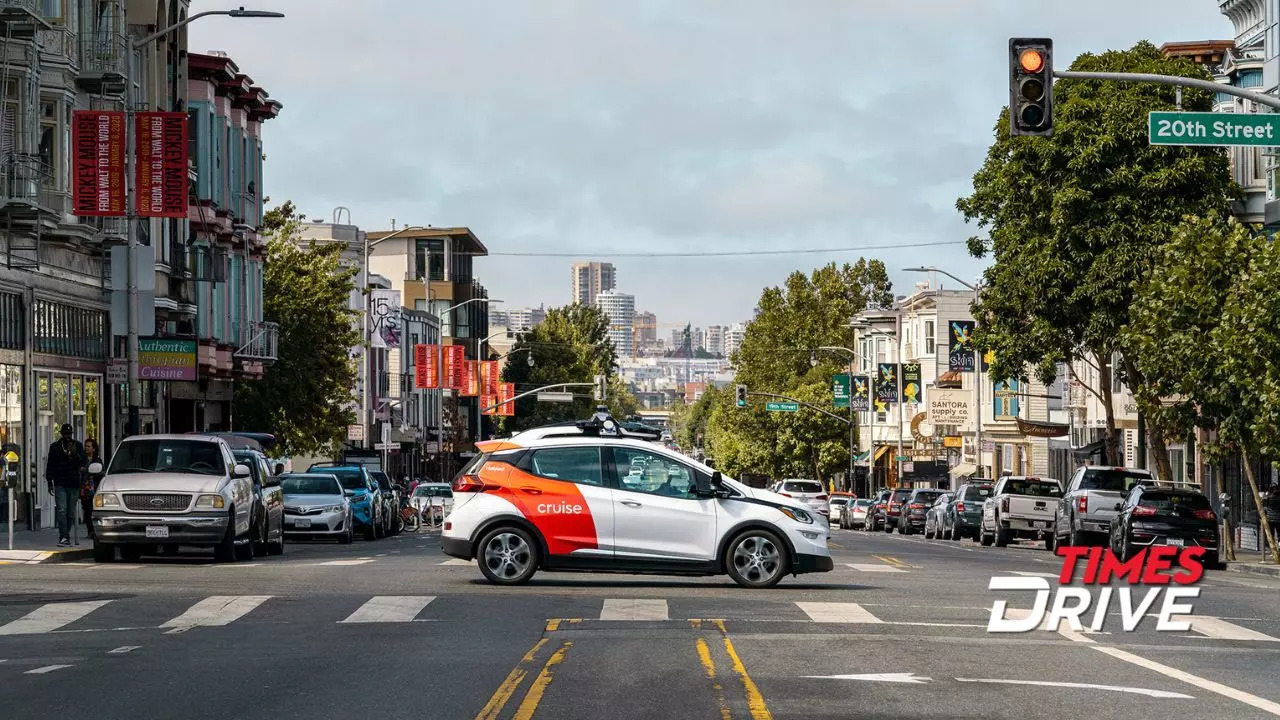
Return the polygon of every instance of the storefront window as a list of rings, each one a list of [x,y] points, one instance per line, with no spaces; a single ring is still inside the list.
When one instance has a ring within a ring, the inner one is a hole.
[[[15,446],[19,453],[23,445],[23,427],[22,366],[0,365],[0,446]]]
[[[103,442],[99,420],[99,405],[100,381],[96,378],[88,378],[85,383],[86,437],[95,438],[101,446]]]
[[[68,398],[69,388],[68,378],[64,375],[55,375],[52,380],[52,395],[54,419],[55,425],[59,426],[70,421]]]

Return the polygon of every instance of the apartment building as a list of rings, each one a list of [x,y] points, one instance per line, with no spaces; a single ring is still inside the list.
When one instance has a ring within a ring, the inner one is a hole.
[[[571,292],[572,302],[585,305],[595,305],[597,296],[601,293],[615,290],[617,284],[616,271],[613,263],[601,262],[578,262],[571,265]]]

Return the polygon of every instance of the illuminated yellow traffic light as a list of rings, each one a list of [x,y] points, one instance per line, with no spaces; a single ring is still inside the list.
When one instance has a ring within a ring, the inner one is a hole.
[[[1052,96],[1052,40],[1045,38],[1012,38],[1010,42],[1010,122],[1011,134],[1015,136],[1051,136],[1053,129]]]

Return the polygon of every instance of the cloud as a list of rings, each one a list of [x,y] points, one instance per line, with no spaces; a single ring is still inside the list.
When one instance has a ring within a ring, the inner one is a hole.
[[[1086,0],[1046,5],[1000,0],[631,0],[622,3],[593,0],[367,0],[357,6],[335,0],[265,0],[257,6],[286,12],[286,20],[205,19],[191,25],[192,51],[221,48],[286,107],[265,129],[267,194],[325,218],[337,204],[351,207],[354,221],[371,230],[399,223],[470,226],[494,252],[540,250],[584,253],[836,247],[964,240],[970,233],[953,208],[981,162],[1006,91],[1003,80],[1009,35],[1053,35],[1060,64],[1084,50],[1232,35],[1230,24],[1207,0]],[[664,321],[709,324],[747,320],[762,287],[841,255],[755,258],[616,260],[621,286]],[[517,305],[567,302],[569,259],[492,258],[478,261],[477,273],[493,294]],[[965,277],[982,269],[958,244],[929,253],[931,260]],[[892,268],[919,263],[918,249],[875,251]],[[907,288],[918,278],[895,276]],[[193,12],[215,5],[197,0]]]

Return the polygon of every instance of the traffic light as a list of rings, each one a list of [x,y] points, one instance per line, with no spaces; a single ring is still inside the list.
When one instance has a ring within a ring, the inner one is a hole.
[[[747,386],[740,384],[736,386],[736,401],[738,407],[745,407],[747,403]]]
[[[1053,107],[1052,96],[1053,74],[1052,60],[1053,42],[1047,38],[1011,38],[1009,43],[1010,53],[1010,114],[1011,136],[1051,136],[1053,129]]]
[[[607,376],[602,374],[593,376],[595,385],[594,390],[594,400],[598,402],[602,402],[605,400],[607,392]]]

